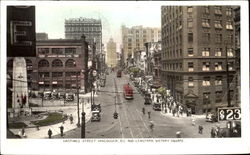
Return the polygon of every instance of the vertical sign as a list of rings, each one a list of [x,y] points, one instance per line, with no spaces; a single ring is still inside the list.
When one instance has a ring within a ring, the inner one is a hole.
[[[35,6],[7,6],[7,57],[32,57],[36,56],[35,45]]]

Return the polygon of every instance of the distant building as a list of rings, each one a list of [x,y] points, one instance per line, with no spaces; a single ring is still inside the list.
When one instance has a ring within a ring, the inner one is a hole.
[[[44,40],[48,40],[48,34],[46,33],[36,33],[36,39],[37,41]]]
[[[235,105],[235,52],[235,35],[234,14],[232,6],[162,6],[161,10],[162,30],[161,76],[165,86],[169,89],[176,100],[188,108],[192,108],[192,113],[200,114],[215,110],[219,107],[228,106],[227,97],[228,92],[227,81],[227,59],[228,63],[230,90],[229,92],[231,105]]]
[[[107,63],[108,67],[113,67],[117,66],[117,56],[118,58],[117,54],[116,49],[116,44],[113,40],[112,37],[107,44]]]
[[[28,84],[29,90],[33,90],[40,91],[49,90],[51,91],[56,90],[60,92],[76,92],[77,84],[81,90],[85,90],[87,87],[87,78],[86,73],[87,67],[88,53],[88,49],[87,42],[84,41],[84,39],[73,40],[63,39],[51,39],[47,40],[36,41],[36,51],[37,57],[25,57],[27,69]],[[7,64],[7,74],[12,76],[13,66],[13,58],[9,57]]]
[[[122,42],[124,54],[124,58],[126,62],[127,60],[127,58],[132,57],[133,59],[133,55],[135,51],[143,50],[145,49],[144,44],[147,42],[157,42],[161,40],[161,29],[159,28],[153,28],[140,26],[136,26],[129,28],[124,25],[122,25]]]

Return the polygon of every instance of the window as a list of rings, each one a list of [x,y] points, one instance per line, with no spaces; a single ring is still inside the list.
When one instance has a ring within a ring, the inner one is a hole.
[[[226,29],[229,30],[233,30],[233,24],[231,20],[230,20],[226,22]]]
[[[209,43],[210,41],[210,33],[203,33],[203,42],[205,43]]]
[[[62,77],[63,76],[63,72],[52,72],[52,77]]]
[[[76,76],[77,74],[80,75],[80,72],[65,72],[65,76],[68,77]]]
[[[188,62],[188,70],[189,72],[193,72],[194,71],[194,67],[193,62]]]
[[[208,19],[202,19],[202,27],[204,27],[209,28],[210,26],[210,20]]]
[[[65,55],[72,54],[76,54],[76,48],[65,48]]]
[[[203,71],[209,71],[210,69],[210,63],[208,62],[203,62],[202,72]]]
[[[222,34],[216,34],[215,41],[217,43],[222,43]]]
[[[62,67],[63,65],[62,61],[58,59],[57,59],[53,61],[52,62],[52,67]]]
[[[193,12],[193,8],[194,7],[191,6],[187,7],[187,11],[188,13],[192,13]]]
[[[220,20],[215,20],[214,23],[215,28],[220,29],[224,28],[222,26],[222,21]]]
[[[63,52],[62,48],[52,48],[52,54],[57,54],[55,55],[63,54]]]
[[[234,63],[233,62],[229,62],[228,65],[228,69],[229,71],[233,70]]]
[[[188,28],[192,28],[193,26],[193,20],[192,19],[188,19],[187,24]]]
[[[215,94],[215,101],[216,103],[220,103],[222,100],[222,91],[216,91]]]
[[[232,16],[232,8],[226,8],[226,16]]]
[[[66,61],[65,66],[68,67],[75,67],[76,65],[76,64],[75,60],[71,59],[70,59]]]
[[[193,42],[193,33],[188,33],[188,42]]]
[[[229,57],[233,57],[234,56],[233,51],[233,49],[231,48],[227,48],[227,56]]]
[[[222,85],[222,76],[216,76],[215,79],[215,84],[216,86],[221,85]]]
[[[202,56],[209,56],[210,54],[210,48],[204,48],[202,52]]]
[[[227,40],[229,44],[233,44],[234,42],[234,36],[232,34],[228,34],[230,35],[227,35]]]
[[[203,104],[210,104],[210,92],[206,92],[204,93],[203,94]]]
[[[209,14],[210,10],[209,11],[209,6],[204,6],[204,13]]]
[[[50,77],[50,76],[49,72],[39,72],[39,77],[42,78],[46,77]]]
[[[215,62],[215,71],[221,71],[222,69],[222,62]]]
[[[46,60],[41,60],[40,62],[39,60],[38,67],[49,67],[49,62]]]
[[[188,48],[188,56],[191,57],[194,55],[193,50],[193,48]]]
[[[188,87],[194,87],[193,77],[188,77]]]
[[[210,86],[210,77],[204,77],[202,84],[204,86]]]
[[[49,54],[49,48],[38,48],[38,54]]]
[[[220,6],[216,6],[214,7],[215,11],[215,14],[218,15],[222,15],[222,7]]]
[[[215,56],[220,57],[221,57],[221,52],[222,54],[221,50],[222,52],[222,48],[216,48],[215,51]]]

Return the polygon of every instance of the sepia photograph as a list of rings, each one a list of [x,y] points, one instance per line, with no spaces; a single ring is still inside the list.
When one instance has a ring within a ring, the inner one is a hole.
[[[169,153],[164,147],[168,147],[171,153],[188,153],[184,150],[176,150],[176,146],[169,148],[173,145],[179,145],[205,143],[213,146],[227,144],[227,146],[242,146],[238,151],[243,153],[250,152],[250,147],[246,143],[249,136],[249,54],[249,47],[248,20],[242,22],[242,13],[248,11],[245,1],[237,2],[225,2],[202,3],[174,2],[170,3],[162,1],[154,2],[145,1],[115,2],[69,2],[10,2],[4,1],[2,6],[1,27],[1,67],[1,137],[4,141],[6,150],[19,144],[26,148],[25,144],[39,143],[50,147],[55,144],[65,150],[69,145],[73,148],[80,146],[85,147],[92,144],[89,149],[94,149],[101,143],[105,146],[122,146],[139,145],[137,151],[127,150],[121,154],[152,153],[156,154]],[[205,153],[239,153],[231,147],[223,151],[221,146],[217,151],[212,149]],[[152,147],[162,147],[159,151],[153,152]],[[205,145],[192,152],[199,153]],[[98,149],[90,154],[103,151]],[[44,150],[36,153],[48,152]],[[119,150],[114,154],[120,154]]]

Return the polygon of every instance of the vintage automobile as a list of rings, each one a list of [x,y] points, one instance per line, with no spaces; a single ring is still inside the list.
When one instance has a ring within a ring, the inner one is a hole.
[[[91,108],[92,111],[97,111],[101,112],[101,105],[99,104],[93,104]]]
[[[133,99],[133,89],[129,84],[125,84],[123,87],[123,94],[125,99]]]
[[[154,102],[153,105],[153,110],[158,111],[162,110],[161,109],[161,104],[158,102]]]
[[[74,101],[74,95],[72,94],[67,94],[66,97],[66,101],[71,102],[69,101]]]
[[[100,121],[101,120],[100,111],[92,111],[91,122],[96,121]]]

